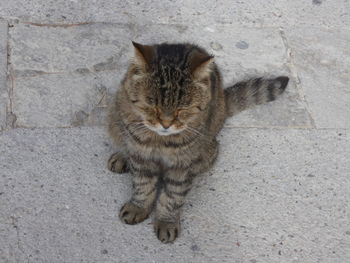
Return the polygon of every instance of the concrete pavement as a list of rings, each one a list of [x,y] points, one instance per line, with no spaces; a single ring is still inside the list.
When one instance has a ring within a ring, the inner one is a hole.
[[[276,1],[128,1],[0,1],[0,262],[281,262],[350,262],[350,133],[350,29],[350,3],[346,0]],[[287,91],[278,101],[243,112],[228,121],[219,138],[222,144],[220,158],[212,171],[198,178],[183,210],[181,237],[172,245],[161,244],[154,236],[150,219],[136,226],[122,225],[117,216],[119,208],[129,198],[131,183],[127,175],[114,175],[106,169],[106,161],[114,149],[104,127],[107,104],[120,82],[132,53],[131,40],[143,43],[188,41],[200,44],[213,54],[223,73],[225,86],[250,76],[287,74],[292,78]]]

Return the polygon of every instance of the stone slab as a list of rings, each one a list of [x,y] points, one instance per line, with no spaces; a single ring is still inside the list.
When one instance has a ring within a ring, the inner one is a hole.
[[[144,1],[132,0],[128,1],[96,0],[73,1],[60,0],[56,1],[50,0],[39,0],[31,1],[15,0],[9,1],[1,0],[0,16],[9,19],[18,19],[38,23],[70,23],[93,22],[106,22],[151,24],[156,23],[178,23],[191,25],[234,24],[242,26],[277,26],[293,27],[299,25],[344,26],[349,26],[350,22],[349,14],[350,6],[349,1],[343,0],[334,0],[330,1],[322,0],[297,0],[293,1],[285,0],[246,1],[234,0],[204,1],[200,0],[190,1],[174,1],[170,0],[160,1]]]
[[[131,50],[131,41],[134,37],[133,29],[129,26],[124,24],[110,24],[98,23],[98,24],[63,27],[35,26],[21,23],[10,29],[10,40],[12,45],[11,54],[11,61],[17,77],[33,76],[45,73],[60,73],[77,71],[82,72],[110,70],[114,70],[126,65],[121,62],[128,62],[127,51]]]
[[[178,42],[185,41],[199,44],[215,55],[218,64],[222,70],[225,85],[229,86],[238,81],[252,76],[281,75],[291,75],[287,63],[286,50],[278,29],[261,29],[224,26],[192,27],[177,25],[130,26],[123,24],[97,24],[68,27],[62,27],[36,26],[24,24],[19,24],[11,29],[11,39],[13,46],[11,55],[16,76],[15,106],[17,117],[17,125],[29,127],[47,127],[68,126],[76,111],[83,110],[84,103],[91,103],[95,98],[84,94],[95,94],[91,89],[91,85],[86,85],[86,81],[97,74],[110,74],[121,79],[129,60],[133,55],[133,51],[130,41],[134,40],[143,43]],[[241,127],[262,126],[280,126],[307,127],[311,125],[308,113],[302,101],[292,80],[287,92],[278,102],[259,107],[228,121],[228,125]],[[68,94],[81,92],[83,99],[72,102],[70,96],[62,97],[58,90]],[[46,94],[37,90],[37,85],[46,87]],[[92,118],[90,124],[98,126],[101,122]],[[51,115],[44,119],[36,113]],[[40,103],[41,100],[54,100],[50,103]],[[54,116],[63,114],[64,118],[59,120]],[[52,115],[57,121],[46,121]],[[69,88],[69,82],[73,83],[74,89]],[[118,83],[113,83],[114,90],[118,86]],[[114,73],[103,73],[112,70]],[[72,107],[71,113],[67,112]],[[47,36],[43,40],[42,35]]]
[[[172,245],[161,244],[155,237],[150,220],[135,226],[123,225],[117,217],[118,210],[130,195],[131,182],[129,176],[111,174],[106,168],[106,161],[113,150],[104,130],[100,128],[72,128],[68,129],[17,129],[3,132],[0,136],[0,220],[2,233],[7,233],[0,240],[0,248],[20,248],[23,257],[31,262],[234,262],[347,262],[350,257],[349,205],[350,201],[349,159],[350,135],[348,130],[261,129],[224,129],[219,138],[221,142],[221,155],[212,171],[196,180],[196,185],[189,195],[183,213],[181,237]],[[4,262],[16,262],[16,253],[3,253]],[[18,234],[12,228],[17,225]]]
[[[350,45],[350,30],[345,28],[329,29],[324,29],[304,27],[286,31],[287,40],[292,50],[293,58],[292,58],[299,76],[306,100],[308,101],[310,110],[315,122],[316,126],[320,128],[350,128]]]
[[[116,69],[126,66],[128,61],[133,55],[132,40],[142,43],[185,42],[191,42],[201,45],[215,55],[217,62],[222,69],[226,85],[243,78],[248,74],[275,74],[283,72],[287,73],[286,62],[286,50],[278,29],[267,28],[263,29],[223,26],[191,27],[184,25],[136,25],[132,27],[126,24],[107,24],[103,23],[66,27],[36,26],[21,23],[11,28],[10,32],[12,48],[11,53],[11,61],[17,77],[33,76],[46,73],[53,73],[97,71]],[[107,64],[104,68],[102,64]]]
[[[116,70],[83,74],[76,73],[68,74],[46,74],[34,77],[30,77],[16,78],[13,102],[14,106],[14,112],[17,116],[16,127],[67,127],[78,126],[105,125],[107,110],[108,98],[112,98],[111,90],[115,91],[121,80],[121,75]]]
[[[0,19],[0,131],[4,129],[6,125],[6,116],[8,99],[9,99],[7,87],[7,44],[8,26],[7,22]]]

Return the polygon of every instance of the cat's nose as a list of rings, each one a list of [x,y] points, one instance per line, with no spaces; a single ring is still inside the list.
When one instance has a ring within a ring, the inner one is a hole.
[[[171,121],[161,120],[160,122],[161,126],[165,129],[167,129],[171,126],[172,122]]]

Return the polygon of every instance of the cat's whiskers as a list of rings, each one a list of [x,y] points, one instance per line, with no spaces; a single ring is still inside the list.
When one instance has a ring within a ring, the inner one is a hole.
[[[201,140],[204,140],[210,143],[212,143],[211,139],[208,139],[206,134],[205,134],[194,128],[189,126],[188,125],[186,130],[190,132],[191,134],[201,136]]]
[[[146,127],[142,126],[140,127],[138,127],[131,131],[134,133],[136,133],[140,134],[140,132],[143,133],[147,132],[148,130]]]
[[[185,143],[186,143],[194,139],[193,138],[193,137],[186,133],[186,129],[182,134],[184,144]]]
[[[206,135],[202,133],[198,130],[192,127],[188,126],[187,129],[191,132],[192,132],[201,136],[205,136]]]

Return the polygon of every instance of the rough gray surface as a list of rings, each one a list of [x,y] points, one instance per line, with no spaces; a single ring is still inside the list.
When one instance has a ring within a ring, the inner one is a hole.
[[[104,125],[105,117],[107,110],[107,98],[111,97],[110,90],[115,91],[117,86],[120,81],[120,75],[115,71],[104,71],[106,72],[81,74],[77,73],[69,74],[45,74],[34,77],[16,78],[16,87],[14,91],[14,111],[17,117],[16,125],[22,127],[64,127],[88,125]]]
[[[78,71],[82,72],[87,71],[118,70],[125,68],[128,59],[126,51],[131,51],[131,41],[135,35],[133,28],[127,25],[103,24],[98,24],[64,27],[58,27],[36,26],[25,24],[16,24],[10,31],[10,40],[12,45],[11,54],[11,60],[17,77],[30,76],[46,73],[61,73]]]
[[[340,28],[336,30],[310,28],[300,28],[288,31],[286,35],[290,42],[291,49],[293,50],[293,57],[300,80],[304,88],[305,98],[309,102],[311,114],[313,115],[317,127],[326,128],[331,128],[335,127],[342,128],[350,128],[350,36],[350,32],[349,28]]]
[[[38,23],[76,23],[93,22],[144,23],[183,23],[204,25],[219,24],[235,24],[247,26],[273,26],[280,25],[291,27],[298,25],[337,26],[343,25],[348,26],[350,22],[349,17],[350,3],[346,0],[283,0],[247,1],[233,0],[205,1],[200,0],[186,1],[174,1],[170,0],[160,1],[155,0],[147,1],[132,0],[128,1],[100,0],[69,1],[65,0],[15,0],[9,1],[1,0],[0,16],[7,18],[18,19]]]
[[[8,100],[7,79],[7,26],[7,22],[0,19],[0,131],[4,129],[5,129],[6,123],[7,102]]]
[[[344,0],[188,1],[167,1],[59,0],[0,0],[0,262],[118,262],[182,262],[315,263],[350,262],[350,176],[350,110],[349,46],[350,38],[350,1]],[[230,119],[219,137],[222,146],[219,159],[213,170],[199,178],[190,194],[183,212],[181,236],[173,245],[162,245],[153,234],[151,219],[137,226],[122,225],[117,216],[118,210],[130,195],[131,183],[127,175],[117,176],[106,170],[106,161],[113,148],[104,128],[107,104],[120,82],[132,52],[130,40],[146,43],[188,41],[200,44],[214,54],[223,74],[226,87],[246,77],[285,74],[292,78],[285,94],[277,101],[248,110]]]
[[[173,245],[163,245],[155,238],[150,219],[140,225],[130,226],[121,223],[117,217],[118,209],[129,198],[131,183],[127,175],[116,175],[106,170],[106,161],[112,150],[109,139],[102,128],[72,128],[68,129],[18,129],[6,132],[0,138],[1,200],[0,221],[6,239],[1,239],[1,262],[13,262],[17,259],[32,262],[306,262],[348,262],[350,253],[349,200],[349,161],[350,134],[345,130],[251,129],[224,129],[220,136],[222,154],[213,170],[196,181],[196,186],[191,192],[183,212],[182,235]]]

